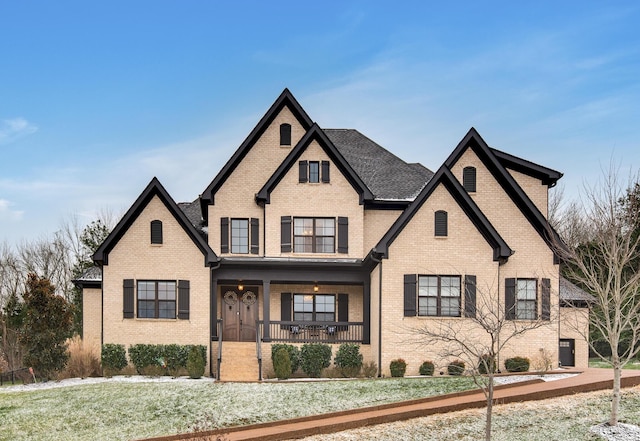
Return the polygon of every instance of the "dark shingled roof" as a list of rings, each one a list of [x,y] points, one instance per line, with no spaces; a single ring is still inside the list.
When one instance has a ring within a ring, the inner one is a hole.
[[[594,297],[574,284],[563,277],[560,277],[559,284],[559,292],[560,300],[566,302],[590,302],[594,300]]]
[[[327,136],[373,194],[376,200],[413,200],[432,177],[434,173],[420,164],[408,164],[356,130],[352,129],[322,129]]]
[[[181,202],[177,204],[179,208],[183,211],[187,218],[198,231],[202,231],[204,225],[200,203],[199,198],[191,202]]]

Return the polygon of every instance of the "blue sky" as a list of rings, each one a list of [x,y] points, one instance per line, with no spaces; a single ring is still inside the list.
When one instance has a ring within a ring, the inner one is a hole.
[[[565,193],[573,197],[585,182],[592,182],[611,161],[636,171],[640,165],[640,143],[636,134],[640,121],[640,2],[590,1],[519,2],[337,1],[310,2],[290,1],[20,1],[0,0],[0,240],[13,244],[51,234],[71,215],[89,223],[102,209],[123,213],[155,175],[178,202],[196,199],[285,87],[289,88],[314,121],[324,128],[356,128],[408,162],[420,162],[435,171],[472,125],[491,146],[563,172]]]

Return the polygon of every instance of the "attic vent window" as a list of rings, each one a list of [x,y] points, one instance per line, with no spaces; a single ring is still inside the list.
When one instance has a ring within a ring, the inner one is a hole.
[[[448,215],[446,211],[439,210],[435,212],[435,237],[448,237]]]
[[[476,168],[471,166],[463,168],[463,185],[464,189],[468,192],[476,192]]]
[[[159,220],[153,220],[151,223],[151,244],[161,244],[163,243],[163,239],[162,222]]]
[[[283,146],[290,146],[291,144],[291,125],[287,123],[284,123],[280,125],[280,145]]]

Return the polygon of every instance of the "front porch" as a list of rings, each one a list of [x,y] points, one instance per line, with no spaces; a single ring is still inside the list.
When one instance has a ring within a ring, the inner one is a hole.
[[[360,262],[350,261],[310,262],[300,261],[294,262],[252,258],[223,260],[219,268],[212,269],[211,304],[211,351],[217,378],[226,381],[257,381],[262,379],[262,358],[271,363],[271,343],[303,344],[308,343],[323,343],[336,346],[343,343],[370,344],[370,288],[369,275]],[[241,377],[237,373],[249,370],[249,374]]]

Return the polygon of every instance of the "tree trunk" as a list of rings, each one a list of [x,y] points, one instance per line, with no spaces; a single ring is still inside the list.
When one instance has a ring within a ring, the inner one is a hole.
[[[492,417],[493,397],[494,391],[494,387],[493,376],[491,373],[489,376],[489,380],[487,398],[486,423],[485,421],[485,441],[491,441]]]
[[[614,375],[613,382],[612,399],[611,412],[609,421],[609,425],[616,426],[618,422],[619,409],[620,405],[621,395],[621,368],[619,358],[614,356],[613,359],[613,369]]]

